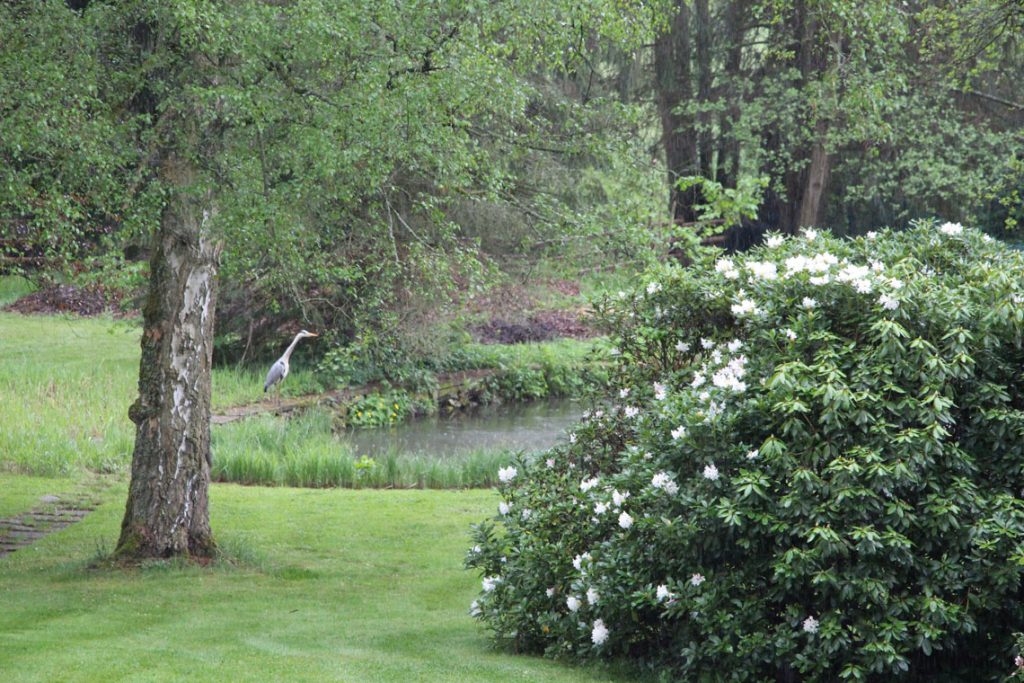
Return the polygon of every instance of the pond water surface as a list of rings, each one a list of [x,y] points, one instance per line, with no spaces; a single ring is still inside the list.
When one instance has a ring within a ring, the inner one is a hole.
[[[582,402],[565,399],[503,405],[481,409],[472,413],[450,417],[422,418],[388,428],[362,428],[348,431],[343,438],[351,443],[355,454],[378,458],[390,453],[427,455],[438,457],[456,456],[474,451],[507,449],[528,452],[544,450],[566,439],[571,429],[580,419],[585,409]]]

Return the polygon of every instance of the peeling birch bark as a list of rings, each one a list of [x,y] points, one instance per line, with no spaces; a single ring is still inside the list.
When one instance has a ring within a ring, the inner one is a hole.
[[[208,493],[210,477],[210,407],[216,276],[220,249],[205,231],[211,198],[182,191],[174,192],[162,215],[151,262],[150,288],[145,309],[138,399],[128,412],[137,429],[128,500],[115,556],[122,560],[179,556],[210,557],[216,550],[209,522]],[[161,164],[161,174],[174,188],[192,187],[196,173],[191,164],[170,153]]]

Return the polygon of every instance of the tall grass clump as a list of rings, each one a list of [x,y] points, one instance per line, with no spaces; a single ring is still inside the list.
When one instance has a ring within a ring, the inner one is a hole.
[[[958,224],[922,224],[902,233],[884,232],[846,241],[809,230],[799,237],[769,236],[766,245],[745,255],[655,273],[634,293],[602,303],[600,315],[618,333],[615,398],[578,428],[571,444],[502,471],[502,500],[496,516],[478,526],[467,564],[481,572],[483,589],[472,611],[502,640],[519,650],[589,658],[625,657],[648,665],[666,680],[797,681],[1001,681],[1011,672],[1016,654],[1013,633],[1024,631],[1024,382],[1024,255]]]
[[[352,446],[332,432],[332,417],[328,411],[312,410],[289,420],[266,416],[215,427],[212,434],[213,461],[212,476],[213,480],[249,484],[307,487],[386,488],[464,488],[492,486],[497,469],[511,462],[515,456],[509,451],[481,451],[447,457],[391,452],[375,458],[354,452]]]

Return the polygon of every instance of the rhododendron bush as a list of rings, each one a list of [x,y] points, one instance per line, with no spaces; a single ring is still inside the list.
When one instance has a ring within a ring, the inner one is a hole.
[[[1009,674],[1015,655],[1011,633],[1024,625],[1020,583],[1024,560],[1024,397],[1021,390],[1024,330],[1024,260],[1019,253],[958,224],[925,225],[843,241],[813,230],[796,237],[770,236],[764,246],[744,254],[658,272],[635,290],[599,304],[599,314],[615,335],[616,388],[605,403],[591,412],[565,445],[504,471],[495,518],[477,525],[467,564],[481,572],[482,592],[470,611],[517,650],[587,658],[626,656],[678,680],[872,680],[913,679],[984,680]]]

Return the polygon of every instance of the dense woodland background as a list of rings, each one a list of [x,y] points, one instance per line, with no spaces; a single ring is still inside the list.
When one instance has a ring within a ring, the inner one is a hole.
[[[686,258],[699,241],[740,249],[758,241],[765,229],[791,233],[808,224],[851,235],[928,216],[971,223],[997,236],[1016,240],[1022,213],[1024,105],[1021,101],[1023,5],[1019,0],[910,2],[819,0],[695,0],[550,2],[329,2],[123,3],[80,0],[0,4],[0,269],[44,282],[70,282],[129,293],[142,291],[153,234],[170,190],[160,161],[171,146],[189,160],[217,208],[209,221],[223,250],[217,311],[217,356],[222,360],[251,358],[280,343],[283,323],[295,323],[327,332],[331,343],[390,360],[429,355],[462,331],[458,311],[494,283],[550,276],[576,281],[595,272],[628,274],[670,257]]]

